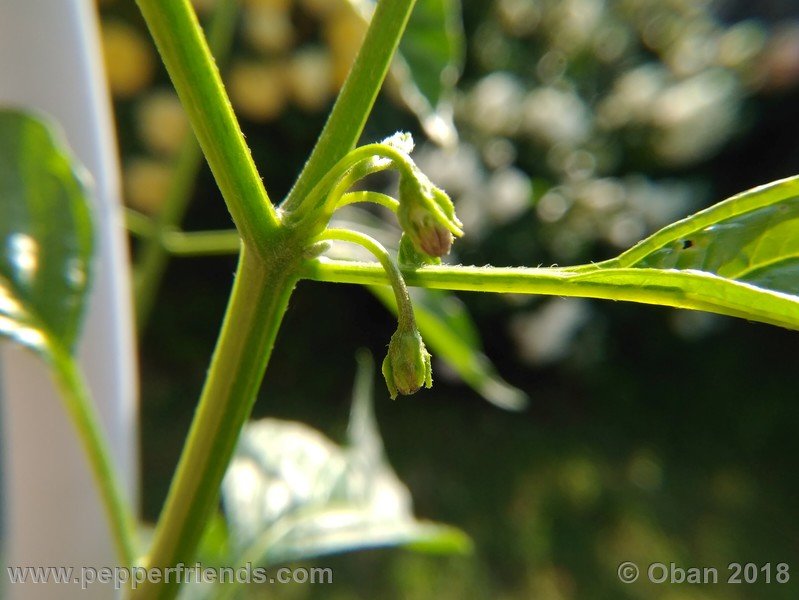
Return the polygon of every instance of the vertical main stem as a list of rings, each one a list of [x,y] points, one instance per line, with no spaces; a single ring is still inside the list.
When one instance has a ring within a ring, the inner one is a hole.
[[[189,0],[136,0],[166,66],[176,90],[238,230],[244,239],[255,244],[267,238],[279,228],[279,219],[263,185],[232,109],[217,68]]]
[[[159,522],[147,566],[161,569],[191,561],[207,521],[216,506],[221,482],[243,426],[250,414],[296,279],[296,269],[276,261],[270,263],[251,253],[245,245],[241,253],[231,298],[197,411]],[[146,582],[132,593],[134,598],[173,598],[179,589],[173,581],[159,585]]]
[[[188,133],[181,145],[168,191],[162,207],[154,221],[154,226],[142,242],[134,269],[134,291],[136,314],[136,327],[140,334],[144,330],[156,297],[169,257],[165,248],[162,237],[165,232],[180,225],[189,204],[193,187],[202,162],[203,156],[194,134]],[[221,0],[215,8],[208,26],[208,42],[210,50],[218,62],[226,61],[232,45],[238,11],[238,0]]]
[[[147,562],[148,566],[163,570],[191,559],[218,497],[219,487],[243,425],[249,416],[290,296],[301,270],[300,265],[309,233],[289,229],[270,202],[234,116],[216,68],[188,0],[137,0],[243,241],[235,283],[201,398],[161,517]],[[295,208],[320,177],[354,146],[366,120],[406,24],[415,0],[380,0],[360,52],[324,130],[292,194],[296,200],[288,204]],[[146,583],[131,592],[134,598],[172,598],[178,593],[178,583]]]

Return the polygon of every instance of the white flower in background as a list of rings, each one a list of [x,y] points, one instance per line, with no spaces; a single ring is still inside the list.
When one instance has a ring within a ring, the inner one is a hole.
[[[523,129],[525,133],[546,143],[560,143],[574,145],[579,144],[587,139],[591,132],[592,124],[592,115],[580,97],[570,91],[561,90],[553,87],[542,87],[533,90],[527,94],[522,109]]]
[[[524,86],[517,77],[509,73],[495,72],[481,79],[467,96],[462,116],[477,129],[488,135],[513,135],[518,129],[521,118],[521,107],[525,92]]]

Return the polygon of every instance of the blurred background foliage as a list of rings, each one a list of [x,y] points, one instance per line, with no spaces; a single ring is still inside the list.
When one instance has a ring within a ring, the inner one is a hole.
[[[267,592],[281,598],[457,598],[630,599],[796,598],[799,578],[799,480],[796,476],[798,407],[794,371],[799,339],[792,331],[696,313],[592,301],[462,294],[499,372],[533,399],[528,411],[506,413],[486,403],[436,363],[436,388],[394,402],[379,388],[375,407],[389,459],[414,496],[417,515],[458,525],[475,539],[475,554],[465,557],[431,557],[400,550],[374,550],[317,560],[315,564],[335,567],[335,585],[271,587]],[[743,189],[796,173],[799,162],[799,5],[793,0],[463,0],[464,72],[450,100],[459,136],[446,147],[430,143],[395,91],[381,96],[363,138],[371,142],[401,129],[414,131],[421,169],[452,195],[467,232],[451,260],[467,264],[524,265],[568,264],[608,258],[664,224]],[[242,0],[233,50],[222,70],[248,142],[273,199],[284,196],[314,142],[366,28],[355,7],[344,0]],[[141,345],[144,516],[156,519],[200,390],[232,277],[234,258],[172,259]],[[361,288],[303,282],[293,299],[255,413],[306,422],[339,441],[344,436],[356,348],[365,347],[381,358],[394,326],[392,316]],[[117,118],[127,204],[139,211],[157,215],[188,125],[132,1],[100,0],[104,47]],[[723,579],[728,562],[788,562],[795,571],[790,585],[700,587],[618,583],[615,567],[624,560],[718,567]],[[231,223],[206,168],[199,174],[185,229],[226,229]],[[202,19],[215,0],[193,0]]]

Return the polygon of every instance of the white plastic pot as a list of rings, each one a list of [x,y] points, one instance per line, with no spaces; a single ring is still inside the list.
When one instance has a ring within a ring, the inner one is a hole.
[[[113,448],[114,458],[129,497],[137,498],[137,424],[133,333],[127,258],[120,209],[119,172],[109,98],[102,70],[97,18],[92,0],[1,0],[0,5],[0,104],[35,108],[51,114],[61,125],[74,153],[93,175],[96,185],[94,200],[96,248],[95,276],[80,347],[81,362]],[[79,585],[10,585],[5,566],[51,566],[96,567],[117,565],[105,513],[84,455],[45,366],[37,357],[6,342],[0,344],[0,380],[2,460],[2,531],[3,565],[1,598],[112,598],[117,596],[108,585],[95,584],[82,591]]]

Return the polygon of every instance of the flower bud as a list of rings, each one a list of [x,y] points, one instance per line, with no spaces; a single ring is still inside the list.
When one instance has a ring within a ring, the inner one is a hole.
[[[401,323],[390,340],[388,353],[382,364],[382,370],[391,398],[395,399],[398,393],[406,395],[413,394],[424,385],[429,389],[432,385],[431,356],[427,351],[424,343],[415,325],[406,326]]]
[[[413,268],[429,265],[437,265],[442,263],[441,259],[430,255],[424,252],[419,252],[407,234],[403,233],[401,236],[397,254],[397,260],[400,266],[415,267]]]
[[[415,145],[412,134],[408,132],[398,131],[392,135],[382,140],[380,143],[385,144],[409,156],[413,152]]]
[[[453,235],[462,236],[461,224],[455,215],[452,202],[444,191],[434,186],[421,172],[414,170],[413,176],[405,173],[400,178],[398,219],[403,230],[411,240],[418,251],[434,257],[441,257],[449,252],[454,239]]]
[[[424,253],[432,257],[440,257],[449,253],[454,238],[451,232],[445,227],[437,222],[429,212],[418,206],[412,206],[404,213],[406,223],[403,223],[403,229],[420,252]]]

